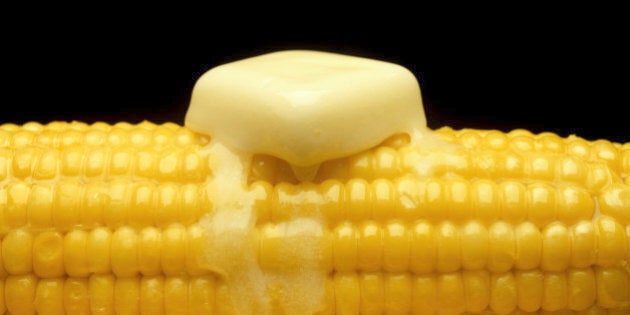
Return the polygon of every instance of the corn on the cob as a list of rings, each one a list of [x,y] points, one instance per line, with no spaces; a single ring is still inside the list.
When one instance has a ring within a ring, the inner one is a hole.
[[[175,124],[119,123],[114,125],[53,122],[49,124],[0,125],[0,314],[309,314],[628,314],[630,304],[630,145],[543,133],[535,135],[521,129],[510,132],[443,128],[425,133],[432,140],[424,147],[407,134],[398,134],[367,150],[323,162],[308,182],[287,161],[262,153],[236,156],[214,139]]]

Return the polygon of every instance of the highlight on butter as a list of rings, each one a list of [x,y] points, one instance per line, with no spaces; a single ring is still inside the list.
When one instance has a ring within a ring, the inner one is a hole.
[[[0,314],[442,314],[630,314],[630,144],[518,130],[509,131],[444,128],[427,130],[416,81],[406,69],[384,62],[320,52],[286,51],[255,57],[215,68],[201,78],[195,88],[185,124],[52,122],[0,125]]]

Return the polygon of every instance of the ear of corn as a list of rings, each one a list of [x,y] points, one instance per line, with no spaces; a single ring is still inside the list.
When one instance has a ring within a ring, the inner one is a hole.
[[[623,314],[630,312],[630,145],[545,134],[534,135],[522,130],[508,132],[442,128],[433,133],[450,149],[430,150],[416,146],[405,136],[397,136],[368,151],[323,163],[313,182],[298,182],[286,161],[263,155],[254,156],[247,171],[247,193],[253,196],[252,205],[255,215],[252,243],[256,265],[266,277],[267,310],[272,313],[287,312],[286,294],[294,288],[279,278],[307,276],[306,265],[323,272],[322,295],[317,308],[320,314]],[[215,210],[220,197],[208,189],[218,171],[205,148],[210,139],[173,124],[88,124],[55,122],[50,124],[0,125],[0,314],[223,314],[238,313],[229,271],[215,268],[209,257],[239,257],[229,252],[208,253],[217,234],[203,220]],[[323,228],[305,229],[315,217]],[[296,248],[315,248],[319,251],[308,256]]]

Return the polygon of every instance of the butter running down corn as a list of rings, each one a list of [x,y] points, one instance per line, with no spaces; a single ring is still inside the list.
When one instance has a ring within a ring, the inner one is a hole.
[[[385,62],[319,52],[285,51],[252,58],[214,68],[197,81],[184,127],[175,124],[50,122],[0,125],[0,314],[571,314],[630,314],[630,145],[524,131],[426,129],[418,83],[406,69]]]

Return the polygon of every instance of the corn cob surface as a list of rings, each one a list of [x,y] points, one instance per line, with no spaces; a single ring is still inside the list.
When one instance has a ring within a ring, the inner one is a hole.
[[[322,163],[312,181],[299,181],[287,162],[267,155],[243,154],[229,150],[209,137],[174,124],[120,123],[114,125],[55,122],[0,125],[0,313],[21,314],[538,314],[630,314],[630,145],[516,130],[506,133],[494,130],[454,130],[447,127],[417,135],[395,135],[372,149]]]

